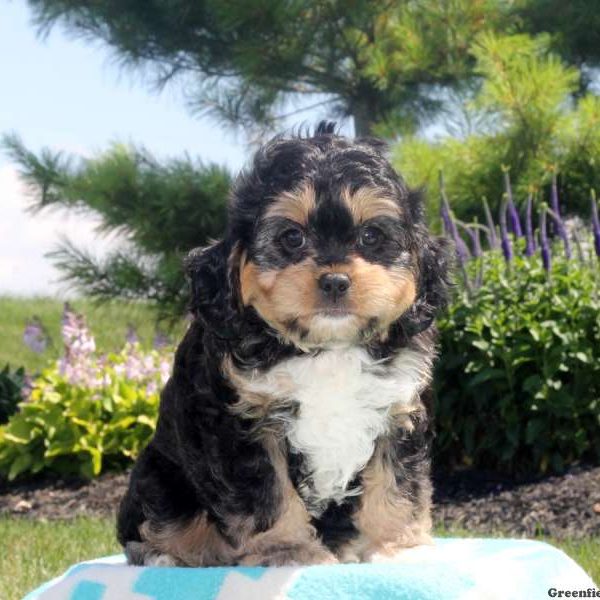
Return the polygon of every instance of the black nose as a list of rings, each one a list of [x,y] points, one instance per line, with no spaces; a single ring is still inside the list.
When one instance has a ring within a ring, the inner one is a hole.
[[[319,286],[325,296],[335,302],[341,297],[345,295],[351,284],[350,278],[346,274],[338,273],[325,273],[319,279]]]

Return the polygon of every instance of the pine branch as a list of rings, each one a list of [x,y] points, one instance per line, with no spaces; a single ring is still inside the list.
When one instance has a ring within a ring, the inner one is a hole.
[[[149,261],[137,253],[128,254],[120,250],[109,254],[105,259],[101,260],[88,251],[77,247],[69,239],[63,238],[60,245],[46,255],[62,273],[60,280],[70,288],[88,296],[104,301],[116,298],[132,299],[156,299],[162,287],[156,280],[156,275],[152,268],[148,265]]]
[[[28,208],[34,213],[54,204],[65,204],[69,206],[73,206],[79,203],[70,198],[66,198],[61,192],[69,176],[72,165],[72,161],[69,157],[65,157],[62,152],[53,152],[48,149],[43,149],[38,157],[26,148],[18,134],[12,133],[3,136],[0,142],[0,148],[4,149],[7,156],[18,165],[20,175],[26,185],[31,196],[31,202]]]

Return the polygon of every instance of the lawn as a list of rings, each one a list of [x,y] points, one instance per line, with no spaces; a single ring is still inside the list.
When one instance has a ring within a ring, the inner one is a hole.
[[[63,302],[56,299],[40,297],[28,298],[0,296],[0,370],[4,364],[9,363],[12,367],[25,366],[27,371],[32,373],[39,370],[46,365],[48,360],[56,359],[62,351],[62,344],[60,329]],[[156,330],[156,314],[152,306],[139,302],[114,301],[98,305],[87,299],[78,299],[71,303],[77,312],[83,313],[95,338],[98,349],[103,352],[119,350],[123,345],[129,323],[136,328],[143,347],[150,347]],[[23,343],[23,332],[26,321],[34,316],[39,317],[50,335],[53,344],[42,354],[36,354]],[[181,336],[183,326],[177,328],[171,335],[176,339]]]
[[[47,522],[5,517],[0,519],[0,537],[4,549],[0,556],[0,597],[4,600],[18,600],[26,593],[41,583],[63,572],[67,566],[75,562],[117,552],[119,548],[115,540],[114,525],[111,519],[89,518],[78,518],[71,521],[59,521]],[[552,540],[545,540],[560,547],[586,569],[596,582],[600,582],[600,538],[586,541],[560,543]],[[444,536],[453,535],[453,532],[446,531],[437,533]]]
[[[111,520],[95,518],[77,518],[70,521],[38,521],[15,518],[0,518],[0,543],[2,547],[0,554],[0,599],[5,600],[17,600],[43,582],[60,574],[72,563],[118,552],[119,547],[116,541],[114,526]]]

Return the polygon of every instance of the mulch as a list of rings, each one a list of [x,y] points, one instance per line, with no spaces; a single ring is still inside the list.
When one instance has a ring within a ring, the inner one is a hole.
[[[600,536],[600,466],[575,466],[563,475],[518,482],[482,472],[468,471],[448,476],[435,477],[434,510],[435,525],[491,534],[500,532],[510,535],[531,537],[535,535],[550,536],[559,539],[578,539]]]
[[[446,528],[457,528],[481,534],[501,533],[517,536],[547,535],[560,539],[576,539],[600,535],[600,466],[576,466],[563,475],[518,482],[483,472],[467,471],[446,475],[438,472],[434,477],[434,524]],[[0,481],[0,515],[18,515],[38,519],[68,519],[78,516],[114,516],[120,500],[126,489],[128,473],[106,474],[90,482],[79,479],[41,477],[35,480],[11,483]]]

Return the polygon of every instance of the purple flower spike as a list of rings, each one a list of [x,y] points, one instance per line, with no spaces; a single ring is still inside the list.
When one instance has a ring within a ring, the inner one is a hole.
[[[135,344],[139,342],[139,338],[136,329],[132,324],[128,324],[127,327],[126,338],[126,342],[131,345]]]
[[[470,252],[466,244],[458,232],[456,224],[451,217],[452,234],[452,238],[455,244],[456,252],[460,262],[462,266],[467,262],[470,257]]]
[[[533,235],[532,214],[532,205],[533,203],[531,194],[530,193],[527,200],[526,219],[526,248],[525,253],[528,258],[534,255],[536,248],[535,240]]]
[[[595,193],[592,191],[591,198],[592,224],[595,251],[598,258],[600,258],[600,221],[598,213],[598,209],[596,201]]]
[[[509,262],[512,260],[512,247],[510,239],[508,235],[506,213],[507,215],[507,201],[503,200],[500,211],[500,221],[501,241],[501,245],[502,251],[506,261]]]
[[[479,227],[477,223],[475,226],[463,226],[463,228],[466,232],[471,240],[472,254],[475,257],[482,257],[482,251],[480,241]]]
[[[510,218],[511,230],[514,233],[516,237],[522,237],[523,234],[518,212],[514,203],[513,198],[509,175],[508,171],[504,171],[504,175],[506,191],[506,195],[508,203],[508,210]]]
[[[487,201],[484,196],[483,201],[484,211],[485,213],[488,231],[487,232],[488,242],[491,249],[494,249],[498,247],[498,241],[496,235],[495,226],[489,206]]]
[[[460,236],[455,222],[452,216],[447,198],[445,193],[443,176],[440,172],[440,182],[441,206],[440,210],[446,234],[449,237],[454,241],[458,258],[461,265],[464,265],[470,257],[470,253],[467,246]]]
[[[44,352],[48,345],[48,338],[41,322],[38,317],[33,317],[33,319],[27,322],[23,335],[23,341],[32,351],[39,354]]]
[[[167,347],[173,344],[167,335],[161,331],[156,331],[153,341],[153,347],[156,349],[162,349]]]
[[[445,232],[447,236],[452,236],[452,221],[448,204],[444,194],[443,193],[440,209],[440,213]]]
[[[558,194],[556,173],[554,172],[552,182],[551,195],[552,217],[556,227],[556,231],[563,242],[567,259],[571,259],[571,250],[566,229],[562,220],[560,213]]]
[[[549,273],[551,268],[551,256],[550,249],[547,236],[546,223],[546,208],[547,207],[543,206],[540,213],[540,246],[543,265],[545,270]]]
[[[473,253],[475,257],[481,257],[483,254],[481,246],[480,237],[480,232],[479,227],[473,227]]]

